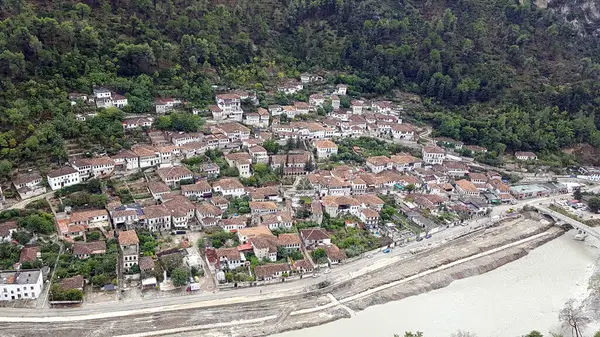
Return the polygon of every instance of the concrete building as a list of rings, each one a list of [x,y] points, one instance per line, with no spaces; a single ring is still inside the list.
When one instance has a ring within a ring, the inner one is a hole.
[[[316,140],[318,141],[314,141],[313,145],[317,152],[316,155],[319,160],[326,159],[334,155],[337,155],[338,150],[338,146],[333,142],[329,140]]]
[[[445,158],[445,153],[443,149],[439,147],[433,147],[429,146],[427,147],[423,147],[422,152],[423,157],[423,161],[428,164],[442,164]]]
[[[139,240],[135,231],[136,230],[130,230],[126,231],[118,232],[118,240],[119,244],[122,254],[122,260],[124,270],[128,270],[134,265],[138,265],[139,257]]]
[[[81,181],[79,174],[77,170],[69,166],[64,166],[60,168],[52,171],[47,174],[47,180],[49,185],[52,190],[57,190],[64,187],[75,185],[80,183]]]
[[[4,271],[0,271],[0,301],[10,301],[22,299],[37,299],[43,291],[43,276],[41,270],[20,270],[18,271],[6,270]]]

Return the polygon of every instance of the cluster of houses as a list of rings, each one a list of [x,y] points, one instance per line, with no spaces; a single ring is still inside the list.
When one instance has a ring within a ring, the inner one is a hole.
[[[322,228],[314,228],[302,229],[297,233],[285,233],[275,236],[267,226],[240,228],[236,233],[240,244],[236,247],[227,248],[207,249],[206,254],[212,268],[221,272],[230,271],[240,268],[247,268],[251,263],[246,257],[251,254],[260,260],[268,263],[254,267],[254,273],[257,281],[267,281],[288,276],[312,273],[317,266],[326,265],[336,265],[346,260],[346,254],[334,244],[331,241],[330,235]],[[282,249],[300,252],[304,258],[295,260],[290,258],[278,260],[278,252]],[[308,253],[316,248],[323,248],[326,254],[326,261],[314,261]]]

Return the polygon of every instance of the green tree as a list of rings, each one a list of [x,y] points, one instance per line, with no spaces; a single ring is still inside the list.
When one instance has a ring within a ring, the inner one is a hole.
[[[19,244],[24,245],[28,243],[32,238],[32,236],[29,232],[20,230],[21,231],[14,232],[12,235],[12,239],[17,241]]]
[[[543,334],[538,331],[534,330],[525,335],[522,337],[543,337]]]
[[[322,248],[317,248],[311,254],[314,261],[319,264],[322,264],[327,262],[327,255],[324,249]]]
[[[13,165],[10,161],[6,160],[0,160],[0,179],[5,179],[9,177],[10,177],[11,173],[12,173]]]
[[[592,197],[588,202],[588,206],[591,212],[597,213],[600,209],[600,198],[596,197]]]
[[[173,283],[174,286],[179,287],[186,285],[188,282],[189,273],[187,272],[189,271],[184,268],[180,267],[176,268],[175,268],[171,274],[171,279]]]
[[[272,139],[268,139],[270,140],[266,140],[263,144],[263,147],[266,149],[269,154],[277,154],[277,151],[278,153],[280,147],[278,143],[274,140]]]

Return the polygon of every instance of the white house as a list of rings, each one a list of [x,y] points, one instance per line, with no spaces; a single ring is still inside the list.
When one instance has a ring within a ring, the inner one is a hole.
[[[322,107],[324,104],[324,100],[325,102],[323,95],[319,94],[313,94],[309,96],[309,104],[313,106],[320,107]]]
[[[161,158],[160,154],[154,147],[147,145],[139,144],[132,147],[132,152],[136,154],[138,157],[139,164],[139,168],[143,168],[155,166],[159,165],[161,162]]]
[[[375,156],[373,157],[368,157],[366,161],[367,166],[373,173],[377,173],[381,172],[385,170],[389,170],[393,168],[393,164],[389,157],[383,156]]]
[[[229,114],[237,111],[241,111],[241,97],[237,94],[230,93],[226,94],[220,94],[216,95],[216,104],[225,114]]]
[[[0,223],[0,242],[12,241],[12,234],[17,231],[18,227],[17,226],[17,222],[15,221],[8,221],[10,222],[6,222]]]
[[[325,159],[337,154],[338,150],[338,149],[337,145],[333,142],[329,140],[316,140],[318,141],[314,141],[313,145],[317,151],[317,158],[320,159]]]
[[[42,176],[37,173],[29,173],[20,175],[12,182],[19,195],[22,199],[26,199],[46,192],[46,188],[42,184]]]
[[[346,95],[347,93],[347,85],[343,84],[338,84],[336,87],[336,94],[339,95]]]
[[[41,270],[23,270],[15,271],[8,270],[4,271],[0,271],[0,301],[10,301],[22,299],[37,299],[42,292],[43,288],[43,275]]]
[[[324,229],[317,227],[316,228],[300,229],[300,236],[305,246],[327,245],[331,245],[331,238]]]
[[[535,160],[537,159],[537,155],[535,153],[531,152],[517,152],[516,151],[515,156],[518,160],[528,161],[529,160]]]
[[[239,267],[244,265],[246,261],[244,254],[235,247],[233,248],[220,248],[215,250],[217,259],[219,264],[219,269],[224,269],[233,270]]]
[[[252,158],[252,162],[255,163],[268,163],[269,161],[269,157],[266,150],[263,147],[256,145],[251,147],[247,150]]]
[[[240,197],[246,194],[245,188],[243,184],[237,179],[233,178],[225,178],[219,180],[213,184],[213,191],[222,193],[223,196],[227,196]]]
[[[169,186],[178,186],[182,180],[193,180],[193,173],[188,169],[184,166],[174,166],[170,167],[159,168],[157,171],[158,176]]]
[[[127,130],[134,129],[142,127],[144,127],[148,128],[152,126],[153,120],[151,117],[139,117],[137,118],[130,118],[123,120],[122,124],[124,129]]]
[[[163,114],[172,110],[177,106],[181,104],[183,102],[182,101],[178,99],[168,98],[157,98],[156,100],[155,98],[155,103],[156,113]]]
[[[124,170],[134,170],[139,168],[139,159],[138,155],[133,152],[129,150],[124,150],[111,157],[115,163],[115,167]]]
[[[47,178],[48,184],[52,190],[57,190],[64,187],[69,186],[75,185],[81,182],[79,172],[75,169],[69,166],[64,166],[48,173]]]
[[[391,127],[392,136],[394,139],[405,140],[413,140],[415,136],[415,132],[414,127],[410,124],[405,123],[401,124],[399,123],[395,123],[397,124],[392,124]]]
[[[445,158],[445,153],[443,149],[439,147],[436,147],[428,146],[422,148],[423,161],[428,164],[442,164]]]
[[[120,248],[122,252],[122,256],[123,268],[128,271],[133,265],[138,265],[139,257],[139,240],[135,231],[136,230],[130,230],[126,231],[122,231],[118,233],[118,240]]]

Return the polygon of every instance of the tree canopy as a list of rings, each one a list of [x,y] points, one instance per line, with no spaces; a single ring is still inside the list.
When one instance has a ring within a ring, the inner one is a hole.
[[[129,114],[151,112],[154,97],[179,97],[192,106],[206,107],[214,99],[212,85],[265,91],[283,78],[297,78],[302,71],[329,70],[328,81],[348,84],[350,95],[390,95],[398,90],[423,96],[427,111],[413,111],[415,117],[433,123],[440,134],[487,147],[497,155],[507,150],[554,151],[583,142],[600,146],[600,100],[600,66],[597,36],[581,34],[556,11],[537,8],[532,1],[487,1],[465,0],[445,2],[373,0],[317,1],[292,0],[275,2],[256,1],[220,2],[169,0],[137,1],[99,0],[82,3],[70,0],[44,3],[21,1],[3,1],[0,11],[0,178],[12,169],[7,160],[15,166],[25,163],[43,166],[48,161],[63,162],[67,159],[66,143],[74,141],[89,149],[99,148],[112,152],[129,147],[120,123],[125,114],[110,109],[84,122],[76,119],[75,115],[87,111],[83,104],[71,105],[67,97],[69,92],[91,93],[94,86],[103,86],[127,97],[130,104],[123,109]],[[157,119],[157,128],[186,131],[196,130],[202,123],[198,116],[172,114]],[[342,96],[341,105],[347,108],[350,98]]]

